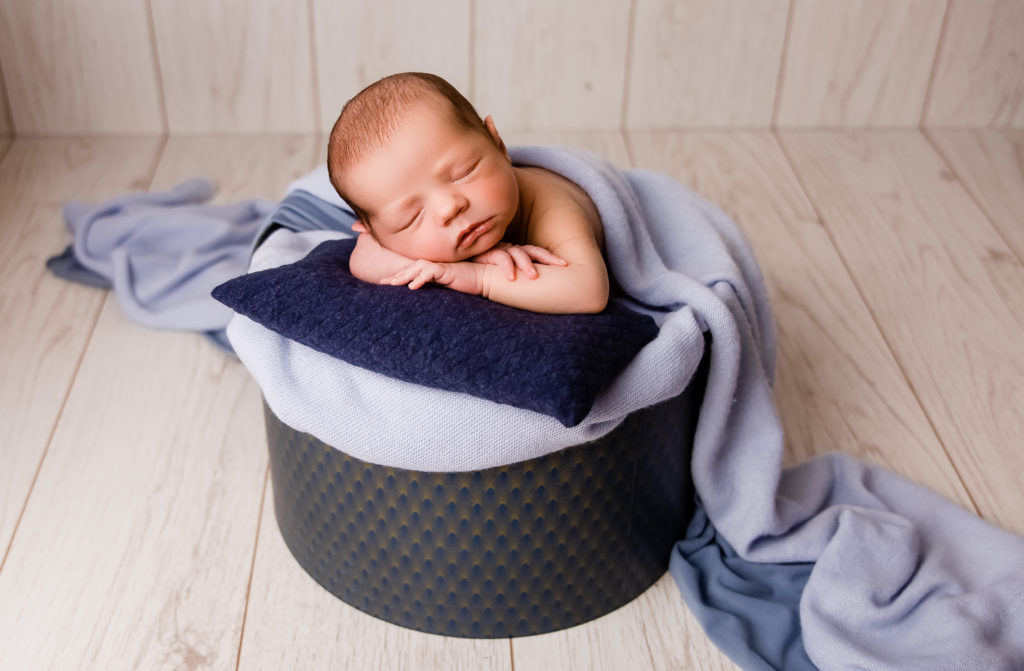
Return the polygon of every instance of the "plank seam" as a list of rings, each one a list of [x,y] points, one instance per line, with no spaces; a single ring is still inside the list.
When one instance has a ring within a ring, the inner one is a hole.
[[[10,94],[6,86],[6,82],[2,65],[0,63],[0,87],[3,91],[3,105],[0,109],[0,115],[5,115],[10,133],[12,137],[17,135],[17,129],[15,125],[13,111],[11,104],[11,99]]]
[[[109,296],[109,290],[107,295],[96,310],[90,328],[89,333],[79,354],[59,408],[54,420],[28,490],[23,504],[13,527],[10,538],[0,561],[0,572],[2,572],[12,548],[39,475],[44,464],[57,429],[63,416],[68,400],[77,380],[80,369],[91,343],[106,301]],[[160,147],[155,154],[155,159],[150,169],[146,182],[147,186],[151,186],[159,163],[167,143],[167,138],[165,134]]]
[[[949,17],[951,6],[950,0],[947,0],[940,29],[940,33],[936,45],[935,52],[933,56],[932,65],[919,119],[919,128],[924,128],[930,105],[940,57],[945,43],[948,27]]]
[[[266,494],[270,470],[269,463],[265,470],[263,486],[260,499],[255,536],[243,610],[241,626],[236,654],[235,671],[239,671],[246,624],[257,555],[262,525],[262,517],[264,513]]]
[[[628,108],[631,89],[631,82],[632,58],[635,45],[635,28],[636,0],[631,0],[629,4],[627,24],[626,48],[625,57],[622,99],[620,107],[620,113],[619,128],[620,132],[625,131],[628,126]]]
[[[469,0],[468,5],[468,27],[467,46],[468,54],[467,73],[469,89],[467,93],[469,100],[476,101],[477,80],[476,61],[475,55],[476,49],[477,18],[476,5],[476,0]]]
[[[941,146],[927,129],[922,128],[921,132],[949,171],[976,205],[981,213],[988,221],[991,227],[1012,255],[1017,258],[1018,262],[1024,265],[1024,259],[1018,253],[1015,247],[1004,235],[1001,227],[997,225],[994,217],[986,206],[983,198],[971,188],[967,181],[961,178],[961,174],[955,169],[953,161],[942,151]],[[971,130],[972,135],[976,138],[977,130]]]
[[[0,574],[2,572],[15,541],[24,515],[30,500],[40,473],[49,451],[55,434],[65,411],[66,405],[76,381],[83,361],[88,350],[106,301],[106,297],[100,303],[94,314],[88,336],[78,356],[73,373],[68,383],[59,409],[55,417],[44,447],[22,505],[12,530],[11,535],[3,556],[0,560]]]
[[[782,91],[785,81],[785,69],[792,32],[792,25],[794,6],[797,0],[790,0],[787,9],[787,16],[783,42],[780,52],[779,68],[776,83],[772,108],[772,114],[769,125],[773,130],[778,127],[778,118],[782,97]]]
[[[973,495],[934,422],[901,361],[897,355],[860,283],[852,271],[848,262],[805,183],[798,168],[798,163],[794,161],[778,132],[773,131],[776,142],[789,165],[806,200],[814,212],[817,220],[821,225],[861,300],[877,329],[879,334],[902,377],[908,386],[949,463],[969,500],[975,514],[980,516],[980,509]]]
[[[163,133],[166,134],[171,131],[169,124],[169,117],[166,98],[165,85],[163,78],[154,16],[152,6],[152,0],[145,4],[148,24],[148,28],[150,33],[150,42],[153,58],[155,80],[157,84],[157,93],[159,101],[160,120],[163,128]]]
[[[316,35],[315,4],[314,0],[308,0],[307,5],[310,52],[311,60],[311,70],[314,124],[315,132],[319,134],[323,132],[323,117],[320,87],[317,41]]]

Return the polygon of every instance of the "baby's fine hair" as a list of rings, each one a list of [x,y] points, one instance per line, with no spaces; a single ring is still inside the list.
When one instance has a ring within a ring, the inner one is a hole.
[[[327,163],[330,180],[342,198],[350,204],[365,222],[364,214],[343,188],[342,177],[348,169],[371,152],[384,146],[401,122],[403,113],[413,104],[436,96],[448,102],[454,120],[468,130],[488,133],[486,126],[472,104],[447,81],[433,73],[407,72],[387,76],[366,87],[345,104],[331,131],[328,144]]]

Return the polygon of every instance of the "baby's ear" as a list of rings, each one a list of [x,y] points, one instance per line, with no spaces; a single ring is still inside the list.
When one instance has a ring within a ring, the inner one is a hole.
[[[505,144],[501,138],[496,128],[495,124],[491,115],[487,115],[484,120],[484,124],[493,140],[500,150],[508,156],[508,152]]]
[[[357,233],[367,233],[368,230],[361,220],[357,220],[352,226],[352,230]]]

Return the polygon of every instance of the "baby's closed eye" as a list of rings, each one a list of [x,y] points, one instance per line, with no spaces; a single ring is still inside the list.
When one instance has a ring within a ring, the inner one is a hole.
[[[460,181],[471,175],[479,164],[479,159],[454,172],[452,180],[456,182]]]
[[[423,210],[419,210],[413,214],[411,218],[407,220],[404,224],[397,229],[398,233],[399,232],[409,229],[419,218]]]

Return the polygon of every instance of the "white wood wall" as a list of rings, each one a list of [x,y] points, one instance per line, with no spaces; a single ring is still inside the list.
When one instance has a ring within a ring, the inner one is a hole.
[[[428,70],[445,76],[506,130],[810,127],[1024,127],[1024,0],[433,0],[375,0],[0,0],[0,135],[183,133],[306,133],[327,130],[344,100],[378,77],[401,70]]]

